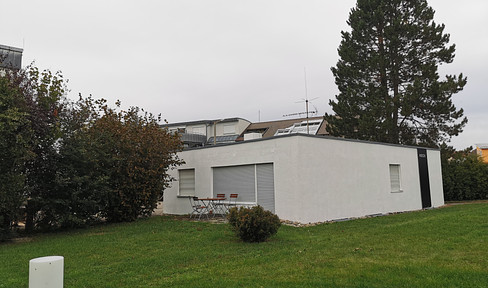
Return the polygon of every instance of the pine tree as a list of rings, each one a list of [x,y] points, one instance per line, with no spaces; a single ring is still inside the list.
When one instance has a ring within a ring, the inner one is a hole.
[[[352,28],[350,32],[342,32],[342,40],[338,49],[340,59],[335,67],[331,68],[340,93],[336,97],[338,101],[329,101],[336,115],[325,115],[329,124],[328,130],[331,135],[365,140],[413,145],[436,146],[461,132],[467,121],[462,109],[456,109],[451,100],[452,95],[462,90],[468,79],[462,75],[448,75],[441,81],[438,72],[438,66],[445,63],[452,63],[454,56],[455,44],[448,46],[450,35],[444,33],[445,26],[436,24],[433,19],[435,11],[423,0],[358,0],[355,8],[351,9],[347,23]]]

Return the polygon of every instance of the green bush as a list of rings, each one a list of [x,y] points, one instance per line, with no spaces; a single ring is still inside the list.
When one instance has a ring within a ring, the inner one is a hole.
[[[488,164],[482,162],[481,158],[470,147],[462,151],[456,151],[451,147],[444,145],[441,150],[442,154],[441,161],[442,161],[443,187],[445,201],[453,201],[476,200],[488,199]]]
[[[239,209],[236,207],[231,208],[228,215],[228,219],[229,223],[236,234],[241,239],[246,242],[262,242],[266,240],[272,235],[276,234],[281,224],[278,216],[269,211],[264,210],[260,205],[250,208],[240,207]]]
[[[0,77],[0,240],[10,237],[17,222],[25,222],[25,232],[85,226],[103,220],[111,222],[132,221],[141,216],[150,216],[157,205],[157,201],[173,179],[168,171],[183,163],[176,154],[183,148],[180,136],[160,127],[161,118],[134,106],[125,111],[120,109],[120,102],[116,102],[116,108],[110,108],[104,99],[96,100],[91,97],[86,98],[80,97],[76,103],[66,98],[67,86],[61,72],[52,73],[48,70],[42,71],[31,65],[17,71],[5,71]]]

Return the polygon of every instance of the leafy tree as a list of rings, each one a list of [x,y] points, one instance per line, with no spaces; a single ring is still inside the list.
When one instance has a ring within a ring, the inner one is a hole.
[[[30,65],[25,70],[21,71],[23,80],[19,85],[22,89],[22,93],[27,104],[27,109],[31,132],[31,138],[30,146],[34,157],[26,163],[27,169],[26,193],[28,197],[26,208],[26,230],[31,231],[36,224],[44,228],[50,227],[55,221],[52,210],[56,203],[55,179],[57,164],[58,148],[58,141],[61,137],[60,120],[59,115],[62,110],[65,101],[66,83],[61,72],[52,73],[51,71],[47,70],[40,72],[37,67]]]
[[[436,146],[461,132],[467,121],[462,109],[456,109],[451,100],[452,95],[462,90],[468,79],[462,75],[448,75],[442,81],[438,74],[438,66],[444,63],[451,63],[454,57],[455,45],[448,46],[450,35],[444,33],[444,25],[439,25],[434,22],[434,10],[428,5],[426,0],[358,0],[355,8],[350,11],[348,23],[352,32],[342,32],[342,40],[338,50],[340,58],[336,66],[331,69],[340,93],[336,96],[337,101],[329,101],[336,115],[325,115],[329,123],[328,130],[331,135],[375,141],[405,144],[419,144],[427,146]]]
[[[25,162],[31,157],[29,146],[30,137],[29,122],[26,111],[25,99],[22,97],[21,90],[16,84],[19,78],[17,74],[13,72],[7,72],[2,76],[0,74],[0,240],[8,237],[13,223],[20,218],[21,206],[25,199],[24,195],[25,173]]]
[[[94,101],[91,97],[83,99],[80,94],[80,99],[75,102],[67,103],[60,116],[61,128],[62,135],[59,141],[59,148],[57,164],[57,172],[55,178],[55,186],[51,208],[51,217],[56,225],[62,227],[78,227],[93,223],[101,220],[102,203],[109,190],[107,172],[100,165],[103,155],[99,149],[100,142],[90,138],[88,131],[93,122],[100,117],[96,105],[104,100]]]
[[[168,170],[182,163],[175,154],[183,148],[179,137],[161,128],[158,123],[161,119],[137,108],[121,111],[108,107],[105,100],[94,100],[90,97],[73,102],[65,100],[66,82],[60,72],[52,73],[48,70],[40,71],[32,65],[25,69],[9,72],[0,78],[0,238],[6,237],[18,215],[25,212],[26,231],[31,231],[36,228],[47,229],[85,225],[104,218],[110,221],[130,221],[142,216],[151,214],[170,179]],[[20,211],[23,204],[25,211]]]
[[[170,134],[167,130],[161,129],[158,123],[160,119],[137,108],[132,108],[127,111],[117,111],[106,106],[103,106],[104,115],[96,120],[88,132],[90,138],[95,140],[101,145],[97,148],[103,156],[103,165],[105,170],[107,168],[110,190],[105,201],[102,213],[108,220],[114,222],[135,220],[139,216],[149,216],[156,207],[158,201],[171,179],[167,171],[182,163],[175,153],[182,150],[182,144],[178,135]]]
[[[60,139],[56,178],[56,185],[50,207],[52,224],[63,227],[74,227],[88,224],[104,219],[112,222],[131,221],[140,216],[150,215],[156,206],[158,200],[169,181],[167,170],[181,163],[175,153],[183,148],[180,139],[159,127],[157,118],[148,113],[143,113],[137,108],[132,108],[127,111],[119,111],[109,107],[104,99],[96,100],[90,97],[84,99],[80,96],[78,101],[67,105],[60,116],[62,135]]]

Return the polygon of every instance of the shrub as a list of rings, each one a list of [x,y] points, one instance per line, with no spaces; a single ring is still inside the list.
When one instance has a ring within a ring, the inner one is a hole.
[[[239,207],[241,208],[234,207],[230,209],[228,217],[229,223],[239,238],[246,242],[262,242],[266,240],[272,235],[276,234],[281,224],[278,216],[269,211],[265,210],[259,205],[251,208]]]
[[[443,188],[445,201],[452,201],[475,200],[488,199],[488,164],[482,162],[481,158],[470,147],[462,151],[456,151],[451,147],[445,145],[441,147],[442,157],[441,159],[442,163]]]

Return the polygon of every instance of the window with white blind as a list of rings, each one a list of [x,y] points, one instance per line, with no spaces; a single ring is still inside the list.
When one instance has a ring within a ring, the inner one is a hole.
[[[398,164],[390,164],[389,167],[390,176],[390,180],[391,192],[402,192],[401,185],[401,172],[400,165]]]
[[[195,196],[195,169],[181,169],[183,170],[179,170],[179,196]]]
[[[235,124],[224,124],[223,129],[223,134],[226,135],[232,135],[236,134],[236,129]]]
[[[202,135],[206,135],[206,127],[204,126],[196,126],[192,128],[192,133]]]

